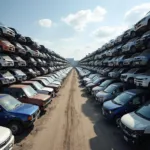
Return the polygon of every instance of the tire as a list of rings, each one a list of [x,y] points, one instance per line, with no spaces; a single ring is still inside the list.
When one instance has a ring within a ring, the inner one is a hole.
[[[129,78],[128,81],[128,83],[133,84],[134,84],[134,79],[133,78]]]
[[[23,127],[21,123],[17,121],[12,121],[14,122],[11,122],[8,126],[10,130],[11,130],[13,135],[21,134],[23,130]]]
[[[136,49],[133,45],[130,50],[131,53],[135,53],[136,51]]]
[[[115,124],[118,126],[116,127],[120,127],[120,124],[121,118],[117,116],[116,118],[115,116]]]

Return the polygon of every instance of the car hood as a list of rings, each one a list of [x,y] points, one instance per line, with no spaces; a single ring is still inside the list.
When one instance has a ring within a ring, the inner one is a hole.
[[[42,87],[42,90],[50,92],[53,92],[54,91],[53,88],[44,87],[43,89]]]
[[[138,75],[137,74],[136,79],[144,79],[148,77],[148,75]]]
[[[23,102],[23,104],[10,112],[14,113],[18,113],[20,114],[33,115],[31,114],[35,113],[35,111],[36,111],[40,108],[38,106],[30,104],[24,104]]]
[[[103,87],[97,86],[93,88],[92,91],[99,91],[105,89]]]
[[[38,100],[46,101],[46,100],[50,98],[50,96],[49,95],[41,94],[37,94],[31,97],[32,98]]]
[[[52,83],[55,84],[60,85],[62,84],[58,81],[53,81]]]
[[[103,104],[104,109],[105,108],[111,110],[117,109],[122,107],[122,105],[119,105],[112,102],[112,100],[110,100],[106,102]]]
[[[0,134],[1,132],[0,137],[0,143],[1,145],[4,141],[5,143],[5,140],[7,140],[11,133],[11,132],[8,128],[2,127],[0,125]]]
[[[90,84],[86,85],[86,87],[90,87],[95,85],[92,83],[88,83]]]
[[[142,130],[146,128],[148,126],[150,126],[150,121],[147,120],[139,116],[134,112],[127,114],[122,117],[121,120],[122,123],[129,128],[135,130]]]
[[[46,86],[55,87],[57,88],[61,86],[58,85],[53,83],[51,83]]]
[[[104,92],[105,91],[101,91],[97,93],[96,96],[97,97],[105,97],[106,98],[110,96],[112,94],[108,93]]]

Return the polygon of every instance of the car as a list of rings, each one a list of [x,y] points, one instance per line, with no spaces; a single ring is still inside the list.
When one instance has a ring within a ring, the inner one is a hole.
[[[19,31],[18,31],[15,29],[11,27],[8,28],[12,30],[13,30],[15,34],[15,38],[18,42],[22,42],[25,43],[26,41],[25,37],[20,34]]]
[[[27,75],[27,79],[30,79],[36,77],[37,75],[35,71],[32,70],[34,69],[28,68],[22,68],[24,69],[20,69]]]
[[[86,87],[88,91],[88,92],[92,92],[92,88],[96,87],[97,86],[105,80],[106,80],[106,77],[101,77],[95,80],[91,83],[90,82],[87,86],[86,84]]]
[[[22,67],[26,66],[26,61],[24,60],[19,56],[15,55],[12,55],[10,56],[11,58],[14,62],[15,67]]]
[[[39,59],[36,59],[38,67],[39,66],[43,66],[43,64],[42,60],[38,58]]]
[[[40,110],[39,112],[39,107],[35,105],[22,103],[15,98],[10,95],[6,94],[0,94],[0,124],[1,126],[5,126],[9,128],[11,128],[10,129],[14,135],[19,134],[23,131],[23,127],[24,128],[31,126],[39,116]]]
[[[30,67],[33,66],[37,66],[37,63],[35,59],[31,57],[30,56],[27,60],[28,67],[29,65]]]
[[[43,74],[47,74],[48,72],[48,70],[43,67],[39,67],[38,69],[41,73],[43,76]]]
[[[55,93],[53,89],[53,88],[44,87],[44,86],[37,81],[33,81],[29,80],[31,81],[25,81],[20,84],[28,85],[32,86],[32,88],[38,92],[38,93],[50,95],[52,97],[56,96],[55,95]]]
[[[35,71],[37,76],[40,76],[41,74],[41,72],[36,68],[32,68],[33,71]]]
[[[115,62],[115,66],[119,66],[122,67],[123,65],[124,60],[130,57],[127,55],[123,55],[121,56],[120,56],[117,58]]]
[[[99,86],[94,87],[92,90],[92,95],[95,97],[98,92],[102,91],[106,88],[111,84],[117,81],[114,79],[106,79],[106,80],[99,84]]]
[[[0,136],[0,140],[1,150],[7,150],[5,149],[9,150],[13,149],[14,143],[14,134],[13,136],[11,130],[5,127],[0,126],[0,131],[1,135]]]
[[[0,25],[0,36],[3,37],[3,36],[6,37],[14,38],[15,36],[15,35],[14,31],[7,27],[2,25]]]
[[[150,90],[150,70],[147,70],[145,73],[137,75],[134,80],[135,85],[138,87],[142,87],[149,88]]]
[[[112,78],[118,78],[119,76],[119,71],[122,69],[118,68],[114,68],[113,70],[108,73],[108,76]]]
[[[107,67],[109,68],[105,68],[104,70],[101,70],[101,74],[104,76],[108,76],[108,73],[114,69],[110,67]]]
[[[36,81],[37,81],[45,87],[53,88],[55,93],[58,93],[60,86],[56,84],[50,83],[47,79],[43,78],[35,78],[31,80]]]
[[[7,70],[1,70],[0,73],[0,86],[5,85],[11,84],[16,82],[16,80],[14,76]]]
[[[26,56],[29,57],[35,57],[36,55],[35,51],[34,51],[29,47],[25,45],[22,45],[23,47],[26,51]]]
[[[15,46],[15,53],[19,55],[23,55],[22,56],[26,55],[26,50],[20,43],[13,41],[10,42]]]
[[[110,58],[105,58],[102,62],[103,67],[104,66],[108,66],[108,62],[112,59]]]
[[[130,142],[135,145],[139,145],[143,143],[148,142],[149,144],[150,132],[149,134],[150,122],[150,101],[147,101],[143,106],[136,110],[130,113],[125,114],[121,119],[120,127],[123,132],[123,136],[125,140],[125,141]]]
[[[128,86],[124,83],[120,82],[115,82],[117,83],[114,83],[110,85],[103,91],[101,91],[97,93],[95,98],[98,103],[103,104],[105,102],[114,98],[124,91],[127,87]]]
[[[146,49],[148,50],[144,50],[139,56],[134,57],[133,65],[134,64],[136,66],[149,66],[150,64],[150,49]]]
[[[135,31],[137,32],[142,31],[146,31],[148,29],[149,31],[150,27],[150,12],[149,12],[144,16],[146,17],[144,17],[134,25]]]
[[[128,66],[126,67],[131,66],[133,66],[134,68],[135,64],[134,62],[133,64],[134,60],[135,57],[140,55],[140,53],[136,53],[134,54],[129,58],[125,59],[124,58],[123,65],[124,66]]]
[[[3,67],[13,67],[14,65],[14,61],[6,54],[0,54],[0,65],[1,69]]]
[[[102,112],[103,116],[109,120],[115,120],[115,121],[118,126],[120,122],[120,118],[125,114],[133,111],[137,109],[141,106],[147,101],[148,95],[148,91],[140,89],[132,89],[125,91],[117,96],[117,97],[113,99],[103,103]]]
[[[131,29],[126,30],[123,35],[123,39],[127,40],[131,40],[130,39],[135,37],[136,35],[135,29],[133,28],[129,28]]]
[[[8,52],[15,53],[15,46],[11,44],[8,40],[5,39],[0,37],[0,52]]]
[[[120,76],[121,81],[126,82],[130,84],[134,84],[134,77],[135,79],[137,75],[142,73],[146,72],[147,69],[141,68],[133,68],[128,71],[128,72],[121,74],[121,78]]]
[[[115,61],[116,61],[118,57],[115,57],[111,58],[108,62],[108,66],[111,67],[115,66]]]
[[[2,90],[3,93],[9,94],[16,98],[23,103],[26,103],[35,105],[39,106],[40,110],[45,110],[45,109],[51,101],[51,96],[44,94],[40,94],[35,91],[31,86],[22,84],[14,84],[8,87],[4,87]]]
[[[122,46],[122,53],[127,53],[125,54],[130,53],[134,53],[138,50],[136,50],[136,45],[135,47],[136,42],[139,38],[140,37],[136,37],[132,39],[127,42],[126,44]]]
[[[26,80],[27,79],[27,75],[25,73],[18,69],[10,69],[9,71],[16,79],[16,81],[20,82]]]

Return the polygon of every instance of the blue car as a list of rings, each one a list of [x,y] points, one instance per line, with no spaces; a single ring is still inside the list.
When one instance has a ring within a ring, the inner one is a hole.
[[[40,114],[39,107],[35,105],[30,104],[26,104],[22,103],[13,97],[9,95],[5,94],[0,94],[0,125],[2,126],[6,126],[11,129],[12,133],[15,135],[21,133],[25,127],[27,127],[31,126],[39,115]]]
[[[116,97],[115,99],[111,100],[108,101],[103,104],[102,111],[103,116],[109,120],[115,120],[117,125],[118,123],[119,125],[120,119],[124,114],[125,114],[133,111],[137,109],[147,100],[148,100],[149,96],[147,91],[139,89],[133,89],[125,91]]]

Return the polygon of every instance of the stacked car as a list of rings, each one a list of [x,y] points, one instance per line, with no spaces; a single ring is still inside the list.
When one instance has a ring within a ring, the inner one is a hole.
[[[14,136],[23,132],[27,127],[32,126],[35,121],[39,118],[41,113],[46,110],[46,108],[57,94],[64,80],[71,70],[72,69],[68,63],[64,58],[42,45],[37,44],[31,37],[26,37],[22,35],[15,29],[11,27],[0,25],[0,93],[0,126],[5,126],[0,128],[1,135],[0,140],[0,144],[2,149],[12,149],[14,142]],[[8,129],[4,127],[10,128]]]
[[[110,40],[110,41],[102,46],[79,61],[77,69],[80,77],[81,77],[81,81],[87,90],[87,91],[93,98],[96,104],[100,104],[102,115],[108,120],[114,120],[117,125],[123,132],[123,136],[125,140],[134,144],[139,144],[142,142],[148,141],[150,137],[149,131],[150,127],[150,109],[149,105],[150,101],[150,96],[149,92],[150,88],[150,31],[150,11],[140,21],[135,24],[133,28],[129,29],[120,35],[115,39]],[[101,79],[104,79],[101,83]]]

